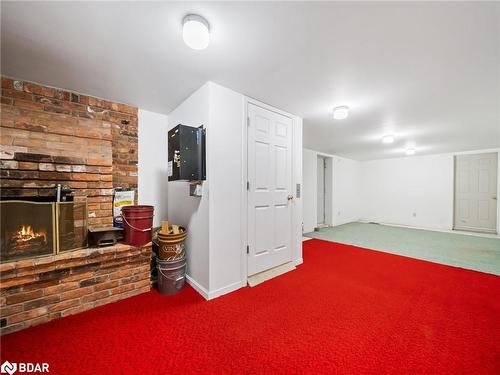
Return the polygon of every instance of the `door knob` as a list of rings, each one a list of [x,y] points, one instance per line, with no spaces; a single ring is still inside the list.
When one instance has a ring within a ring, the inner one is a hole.
[[[289,194],[287,198],[288,200],[289,201],[293,200],[293,195],[290,194],[290,196]]]
[[[493,200],[497,200],[497,197],[495,196],[492,197]]]

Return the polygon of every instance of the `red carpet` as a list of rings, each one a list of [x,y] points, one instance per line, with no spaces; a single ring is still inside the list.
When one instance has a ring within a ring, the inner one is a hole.
[[[6,336],[2,340],[2,360],[38,362],[49,362],[51,374],[109,374],[116,373],[139,374],[221,373],[230,374],[282,373],[401,374],[496,374],[500,373],[500,277],[318,240],[304,242],[304,264],[294,271],[253,288],[246,288],[207,303],[189,286],[181,294],[171,297],[160,296],[156,291]]]

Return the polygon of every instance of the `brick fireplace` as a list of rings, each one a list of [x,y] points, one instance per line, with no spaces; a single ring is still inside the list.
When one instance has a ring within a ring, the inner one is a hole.
[[[75,207],[85,205],[86,218],[74,218],[85,224],[84,229],[112,224],[112,203],[114,188],[135,189],[137,201],[138,125],[137,108],[73,92],[6,77],[1,77],[0,161],[2,210],[6,207],[5,200],[52,200],[58,184],[71,189]],[[150,286],[149,275],[151,246],[136,248],[121,244],[99,249],[85,249],[61,252],[47,221],[30,210],[31,223],[17,222],[12,214],[1,220],[11,224],[10,234],[11,256],[23,251],[24,243],[39,244],[43,251],[21,260],[9,259],[2,253],[0,268],[0,323],[2,334],[15,331],[60,317],[68,315],[149,290]],[[2,231],[2,250],[4,246],[4,238],[6,232]],[[53,210],[60,209],[54,202]]]
[[[89,205],[89,226],[108,225],[112,223],[111,211],[113,188],[137,189],[138,125],[137,108],[59,89],[43,86],[28,82],[2,77],[0,159],[2,196],[18,197],[52,195],[56,184],[66,185],[73,189],[76,201],[86,199]]]

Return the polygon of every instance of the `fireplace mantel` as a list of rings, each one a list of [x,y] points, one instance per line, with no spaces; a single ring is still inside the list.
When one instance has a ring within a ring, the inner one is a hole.
[[[139,248],[123,244],[118,244],[113,246],[101,248],[91,248],[26,260],[21,260],[0,264],[0,277],[1,335],[6,334],[55,319],[73,314],[138,294],[149,291],[150,283],[151,243]]]

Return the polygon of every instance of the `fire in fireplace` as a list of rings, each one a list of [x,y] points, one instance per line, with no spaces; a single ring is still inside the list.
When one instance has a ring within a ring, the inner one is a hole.
[[[56,254],[60,252],[74,250],[87,247],[87,207],[86,202],[79,203],[75,202],[37,202],[8,200],[0,202],[1,227],[0,250],[0,261],[2,262],[45,255]]]
[[[9,238],[9,244],[12,252],[20,251],[24,251],[33,247],[38,247],[42,248],[48,245],[46,232],[42,230],[38,231],[34,230],[30,225],[22,225],[22,227]]]
[[[43,202],[13,201],[0,201],[1,229],[1,240],[0,257],[1,261],[8,261],[16,259],[44,255],[49,255],[55,252],[55,215],[53,203]]]

